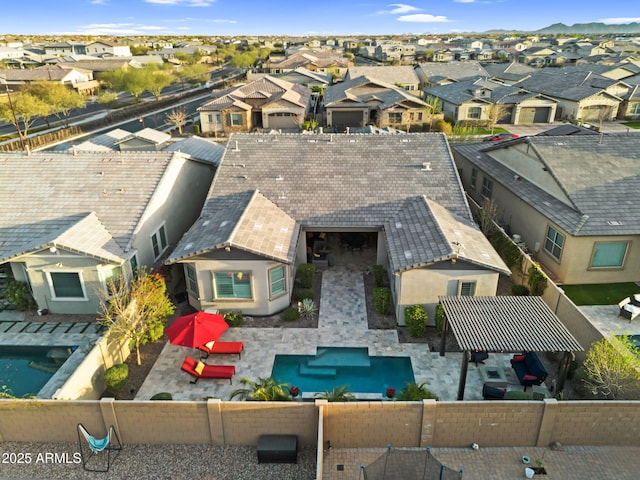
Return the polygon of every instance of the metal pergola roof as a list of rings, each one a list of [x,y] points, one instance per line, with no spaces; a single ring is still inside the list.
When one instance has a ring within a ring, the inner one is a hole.
[[[460,347],[464,351],[481,350],[491,352],[523,352],[527,351],[542,352],[583,351],[582,347],[541,298],[537,296],[506,296],[484,297],[458,296],[440,296],[439,300],[443,307],[448,322]]]

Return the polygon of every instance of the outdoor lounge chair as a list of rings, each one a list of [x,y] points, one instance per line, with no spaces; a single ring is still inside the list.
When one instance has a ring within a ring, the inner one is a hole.
[[[78,431],[78,437],[82,462],[84,469],[88,471],[97,472],[108,472],[112,460],[110,455],[111,451],[118,451],[122,450],[122,445],[116,430],[113,426],[109,427],[106,438],[98,439],[91,435],[89,433],[83,425],[79,423],[77,427]],[[95,468],[89,468],[87,465],[90,459],[95,455],[106,450],[106,467],[101,469]],[[85,440],[85,443],[88,444],[91,454],[83,448],[82,436]]]
[[[637,306],[632,303],[630,296],[618,303],[618,307],[620,308],[619,315],[626,319],[630,322],[640,315],[640,306]]]
[[[232,378],[235,373],[235,366],[231,365],[207,365],[190,357],[186,357],[181,367],[182,370],[188,373],[196,379],[189,382],[195,384],[200,378],[221,379],[228,379],[230,384],[232,383]]]
[[[228,342],[217,341],[213,342],[210,342],[197,348],[207,355],[202,358],[207,358],[211,354],[237,354],[240,359],[243,348],[243,342]]]

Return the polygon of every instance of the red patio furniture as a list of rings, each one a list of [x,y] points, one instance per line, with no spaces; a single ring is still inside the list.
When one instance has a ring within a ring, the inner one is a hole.
[[[199,350],[206,354],[206,359],[211,354],[237,354],[240,359],[243,348],[243,342],[232,342],[216,341],[214,342],[209,342],[206,344],[198,347]]]
[[[235,366],[231,365],[207,365],[190,357],[186,357],[181,367],[182,370],[188,373],[196,379],[189,382],[195,384],[200,378],[223,379],[228,379],[231,385],[233,376],[235,373]]]

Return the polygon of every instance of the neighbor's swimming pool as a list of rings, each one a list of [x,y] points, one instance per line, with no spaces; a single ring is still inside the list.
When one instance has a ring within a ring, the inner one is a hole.
[[[40,346],[0,346],[0,387],[8,393],[18,398],[34,396],[40,391],[74,351],[78,347]]]
[[[403,357],[369,356],[367,348],[329,347],[318,347],[316,355],[276,355],[272,371],[272,377],[291,386],[295,385],[305,392],[323,392],[344,385],[348,385],[349,391],[356,393],[379,393],[384,395],[387,388],[391,387],[399,391],[407,384],[415,381],[410,357]]]

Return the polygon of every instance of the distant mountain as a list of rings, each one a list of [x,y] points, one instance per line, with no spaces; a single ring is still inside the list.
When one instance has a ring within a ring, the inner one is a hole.
[[[625,24],[606,24],[598,22],[592,22],[590,23],[580,23],[569,26],[562,23],[557,23],[535,31],[535,33],[550,34],[604,34],[627,33],[635,34],[640,33],[640,23],[636,22]]]

